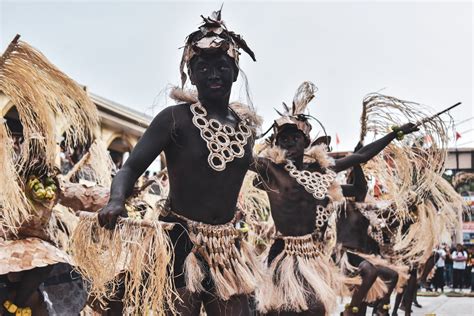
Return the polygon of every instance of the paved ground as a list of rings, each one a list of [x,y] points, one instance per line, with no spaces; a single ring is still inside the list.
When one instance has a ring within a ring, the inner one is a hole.
[[[474,297],[448,297],[444,295],[441,295],[437,297],[425,297],[419,296],[418,299],[419,303],[423,306],[421,309],[413,306],[413,311],[412,316],[423,316],[427,315],[434,316],[474,316]],[[338,310],[339,312],[343,310],[344,305],[340,303]],[[399,311],[398,315],[403,316],[405,312]],[[393,303],[395,298],[392,296],[391,302]],[[337,312],[334,316],[339,315]],[[368,316],[371,309],[369,309]]]

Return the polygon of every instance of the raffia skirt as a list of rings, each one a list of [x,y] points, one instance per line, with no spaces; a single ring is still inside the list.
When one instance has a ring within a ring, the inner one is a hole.
[[[237,212],[235,217],[228,223],[217,225],[208,224],[191,220],[174,213],[160,219],[169,222],[178,222],[174,229],[169,232],[170,238],[174,245],[175,253],[174,270],[175,284],[177,288],[185,286],[191,293],[210,292],[222,300],[227,300],[235,295],[248,295],[254,292],[257,285],[263,281],[262,264],[258,261],[252,246],[244,239],[244,235],[235,225],[240,214]]]
[[[268,268],[265,275],[265,280],[256,290],[257,309],[263,313],[271,311],[291,311],[300,312],[308,310],[317,303],[324,305],[326,314],[331,314],[337,306],[337,296],[345,294],[347,290],[344,285],[344,276],[340,273],[330,257],[324,255],[321,250],[322,245],[312,234],[301,236],[278,236],[270,249],[267,260]]]

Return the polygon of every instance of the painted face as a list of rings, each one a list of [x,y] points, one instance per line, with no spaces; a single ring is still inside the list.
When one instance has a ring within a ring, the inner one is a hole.
[[[196,86],[199,96],[202,98],[210,100],[219,99],[230,95],[233,82],[237,79],[238,72],[233,60],[228,55],[223,52],[216,52],[214,53],[204,53],[194,57],[191,63],[191,83]]]
[[[306,138],[302,132],[293,126],[283,127],[283,128],[278,134],[277,138],[276,143],[279,147],[287,151],[287,158],[293,159],[299,157],[300,157],[304,154],[304,150],[307,145],[307,141]]]

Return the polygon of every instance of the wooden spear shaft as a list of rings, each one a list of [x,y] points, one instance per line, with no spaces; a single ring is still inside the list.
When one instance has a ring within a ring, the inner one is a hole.
[[[463,102],[459,102],[439,112],[434,115],[423,119],[418,122],[417,122],[416,126],[420,126],[420,125],[425,123],[439,116],[460,105]]]
[[[173,228],[175,224],[161,221],[153,221],[140,219],[140,220],[123,217],[119,217],[118,222],[117,220],[118,223],[127,224],[140,227],[155,228],[156,228],[156,224],[160,225],[163,229],[168,230],[174,229]],[[81,219],[94,219],[98,220],[97,216],[99,215],[96,213],[80,211],[76,213],[79,217]]]

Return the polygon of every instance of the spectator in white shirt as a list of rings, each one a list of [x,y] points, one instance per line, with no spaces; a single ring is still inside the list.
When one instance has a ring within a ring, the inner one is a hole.
[[[435,251],[436,251],[439,256],[439,257],[435,265],[436,268],[433,283],[435,292],[436,291],[440,288],[442,293],[444,290],[443,288],[445,284],[444,277],[445,261],[446,257],[446,253],[444,249],[443,249],[438,245]]]
[[[453,251],[451,255],[453,262],[453,289],[459,288],[461,290],[463,287],[463,276],[466,266],[467,256],[467,252],[463,250],[463,246],[461,244],[457,244],[456,249],[456,251]]]

